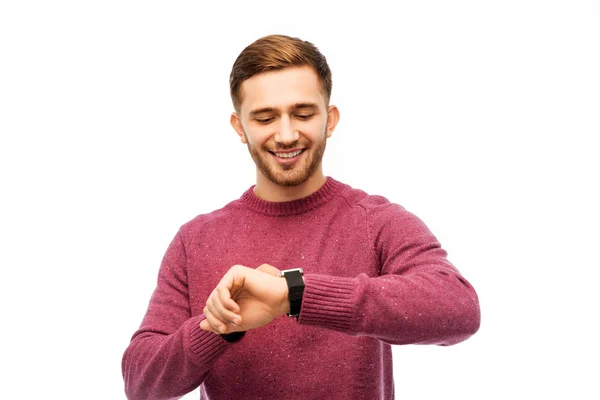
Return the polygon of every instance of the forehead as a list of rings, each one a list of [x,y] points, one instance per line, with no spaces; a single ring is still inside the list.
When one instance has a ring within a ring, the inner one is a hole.
[[[302,103],[315,103],[325,108],[325,100],[317,74],[311,67],[292,67],[280,70],[267,72],[259,74],[243,82],[241,88],[241,100],[242,98],[241,110],[242,114],[246,114],[253,110],[266,107],[282,109],[286,109],[295,104]]]

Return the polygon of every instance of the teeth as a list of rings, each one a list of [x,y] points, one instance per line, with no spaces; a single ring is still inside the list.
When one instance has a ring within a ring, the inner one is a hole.
[[[277,157],[284,158],[290,158],[294,157],[298,155],[302,152],[302,150],[298,150],[298,151],[291,153],[274,153]]]

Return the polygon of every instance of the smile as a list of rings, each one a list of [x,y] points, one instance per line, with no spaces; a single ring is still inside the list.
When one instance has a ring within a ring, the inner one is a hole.
[[[271,152],[278,157],[283,158],[292,158],[300,154],[303,150],[303,149],[288,153],[285,153]]]

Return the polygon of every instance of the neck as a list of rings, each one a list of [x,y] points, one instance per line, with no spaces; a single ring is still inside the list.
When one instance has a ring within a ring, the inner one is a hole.
[[[309,196],[320,189],[326,181],[328,179],[324,176],[321,165],[305,182],[295,186],[282,186],[271,181],[257,169],[257,182],[254,188],[254,192],[257,197],[264,200],[274,202],[286,202],[300,199]]]

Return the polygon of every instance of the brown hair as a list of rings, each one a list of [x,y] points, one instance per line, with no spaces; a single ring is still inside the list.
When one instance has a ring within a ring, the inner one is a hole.
[[[241,95],[241,86],[244,81],[254,76],[264,72],[283,69],[287,67],[302,66],[311,66],[317,74],[327,105],[330,99],[332,88],[332,75],[325,56],[311,42],[283,35],[269,35],[256,40],[242,51],[234,63],[230,76],[230,93],[235,110],[239,111],[242,102]]]

